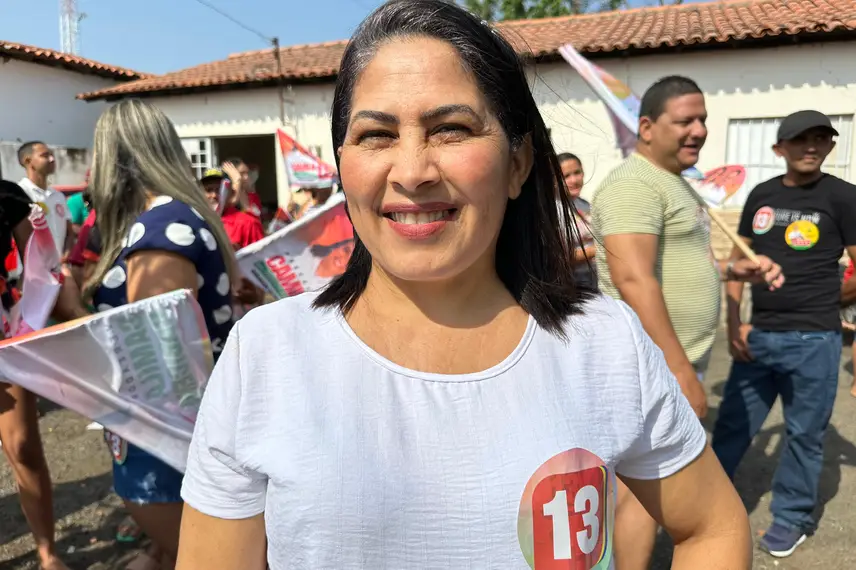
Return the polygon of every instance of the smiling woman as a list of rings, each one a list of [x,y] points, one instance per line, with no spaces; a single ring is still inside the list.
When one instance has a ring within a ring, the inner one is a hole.
[[[320,292],[298,296],[254,310],[236,325],[206,391],[190,451],[183,492],[186,502],[178,567],[182,570],[353,568],[611,568],[615,474],[620,475],[676,540],[675,568],[748,568],[749,538],[745,509],[706,444],[705,434],[656,349],[629,308],[574,283],[572,261],[577,239],[573,212],[560,168],[519,59],[502,36],[453,3],[437,0],[392,0],[370,15],[356,32],[343,56],[332,113],[338,165],[354,230],[355,248],[345,273]]]

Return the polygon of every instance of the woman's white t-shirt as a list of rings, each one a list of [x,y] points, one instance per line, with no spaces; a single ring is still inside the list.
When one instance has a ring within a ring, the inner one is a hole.
[[[445,375],[411,371],[388,361],[359,340],[338,311],[311,309],[315,294],[304,294],[253,310],[234,327],[206,390],[190,449],[182,494],[187,504],[208,515],[230,520],[264,514],[271,570],[361,569],[526,569],[611,568],[615,472],[635,479],[660,479],[679,471],[700,455],[706,443],[705,433],[655,346],[632,311],[622,302],[601,296],[585,304],[583,314],[568,319],[567,342],[543,330],[531,319],[517,348],[504,361],[479,374]]]

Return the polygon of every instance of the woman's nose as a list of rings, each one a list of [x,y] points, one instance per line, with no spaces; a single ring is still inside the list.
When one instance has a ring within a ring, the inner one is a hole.
[[[440,173],[435,155],[437,151],[423,141],[408,141],[401,139],[394,155],[388,178],[389,182],[405,192],[413,192],[423,187],[432,185],[440,181]]]

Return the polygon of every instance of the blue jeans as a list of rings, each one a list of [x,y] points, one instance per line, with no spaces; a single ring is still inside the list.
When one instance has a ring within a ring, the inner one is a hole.
[[[104,436],[113,457],[113,480],[115,493],[124,500],[140,505],[166,503],[181,503],[182,499],[180,494],[183,478],[183,474],[164,462],[136,446],[105,430]]]
[[[777,397],[781,395],[786,429],[784,447],[772,484],[771,510],[774,522],[791,529],[811,533],[817,527],[812,515],[816,505],[823,455],[823,440],[832,412],[837,390],[841,351],[841,333],[836,331],[804,332],[777,332],[753,330],[748,337],[748,347],[755,360],[748,362],[733,362],[714,429],[712,447],[729,477],[733,479],[737,467],[768,415]]]

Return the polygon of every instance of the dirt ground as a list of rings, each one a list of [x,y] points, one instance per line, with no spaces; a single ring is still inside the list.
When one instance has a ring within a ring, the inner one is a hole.
[[[87,431],[88,420],[73,413],[45,404],[41,427],[55,485],[55,506],[59,547],[69,565],[76,570],[113,570],[134,554],[133,548],[119,544],[113,539],[116,527],[123,517],[119,501],[111,490],[110,460],[99,431]],[[856,568],[856,445],[856,399],[848,394],[853,371],[850,347],[844,349],[838,399],[826,443],[826,456],[820,492],[822,516],[818,533],[808,541],[789,559],[776,560],[756,551],[754,569],[799,570]],[[756,533],[765,529],[770,522],[768,507],[770,499],[769,489],[781,443],[782,422],[780,409],[775,409],[746,457],[737,478],[737,487],[751,515],[753,529]],[[34,546],[19,508],[11,474],[4,458],[0,460],[0,570],[32,570],[37,568],[33,552]],[[720,338],[706,382],[710,395],[711,412],[705,422],[709,429],[714,420],[730,362],[724,343]],[[659,541],[653,570],[664,570],[669,567],[670,549],[667,537]]]

